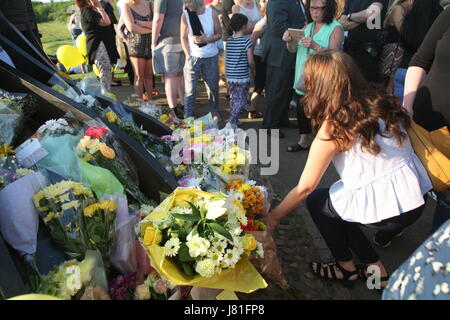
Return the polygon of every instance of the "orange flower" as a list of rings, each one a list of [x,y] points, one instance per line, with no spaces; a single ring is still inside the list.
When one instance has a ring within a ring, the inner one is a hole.
[[[113,149],[109,147],[105,144],[101,144],[99,148],[102,155],[109,159],[114,159],[115,157],[115,153]]]

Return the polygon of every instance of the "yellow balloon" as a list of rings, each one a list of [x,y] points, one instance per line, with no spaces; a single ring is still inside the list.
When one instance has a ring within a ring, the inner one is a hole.
[[[83,64],[85,60],[85,59],[78,49],[75,47],[67,45],[62,45],[64,46],[59,47],[56,53],[56,54],[58,61],[64,65],[66,69]]]
[[[83,56],[87,56],[86,36],[85,34],[81,34],[77,37],[76,42],[76,46],[80,52]]]
[[[26,295],[22,295],[10,298],[7,300],[63,300],[61,299],[53,296],[41,294],[24,294]]]

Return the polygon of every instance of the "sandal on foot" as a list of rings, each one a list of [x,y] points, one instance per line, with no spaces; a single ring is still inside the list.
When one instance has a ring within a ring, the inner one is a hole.
[[[311,269],[313,274],[322,279],[331,280],[337,280],[341,281],[344,286],[348,288],[352,287],[354,285],[355,281],[359,279],[359,270],[358,266],[354,271],[349,271],[345,269],[336,262],[331,262],[323,264],[319,262],[312,262],[311,265]],[[336,272],[338,269],[342,274],[342,278],[338,278]],[[356,275],[357,277],[352,280],[350,278]],[[314,263],[316,264],[316,269],[314,269]]]
[[[305,147],[302,146],[298,144],[296,144],[288,146],[287,150],[285,151],[290,152],[294,152],[305,151],[309,149],[309,146]]]
[[[358,269],[358,279],[365,281],[367,281],[367,279],[373,275],[372,273],[368,273],[367,266],[359,266]],[[388,282],[390,277],[388,276],[381,277],[379,281],[380,281],[381,288],[379,289],[375,289],[377,292],[382,293],[382,291],[386,288],[387,284],[384,286],[381,285],[381,283],[386,282]]]

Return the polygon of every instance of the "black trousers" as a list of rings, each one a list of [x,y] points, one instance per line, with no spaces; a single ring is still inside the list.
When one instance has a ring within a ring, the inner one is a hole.
[[[419,219],[424,209],[425,205],[395,217],[384,220],[377,223],[364,225],[359,223],[344,221],[336,212],[331,202],[329,194],[329,188],[315,190],[307,199],[307,208],[314,222],[328,246],[334,258],[338,261],[348,261],[352,260],[352,250],[355,254],[361,263],[370,264],[379,260],[379,257],[360,227],[363,226],[378,230],[377,237],[381,242],[389,241],[399,233]]]
[[[278,129],[283,125],[289,123],[288,115],[290,102],[292,97],[294,77],[294,70],[290,64],[285,64],[280,67],[276,67],[267,65],[266,84],[266,107],[264,112],[262,128],[267,129]]]
[[[374,50],[371,50],[372,54],[368,52],[363,43],[362,45],[347,45],[345,48],[345,52],[351,56],[362,72],[365,78],[369,83],[378,84],[382,80],[379,67],[380,61],[379,55],[376,55]]]
[[[255,66],[255,73],[254,84],[254,88],[253,92],[255,92],[261,95],[265,87],[266,81],[266,65],[261,56],[255,55],[254,54]]]
[[[302,100],[304,96],[294,93],[294,101],[296,101],[297,108],[297,121],[299,132],[299,134],[310,134],[312,133],[311,120],[306,117]]]

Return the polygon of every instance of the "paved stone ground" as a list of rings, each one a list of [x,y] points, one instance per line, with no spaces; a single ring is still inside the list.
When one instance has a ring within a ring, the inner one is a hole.
[[[380,295],[373,291],[368,290],[364,282],[359,281],[349,290],[337,282],[327,281],[316,278],[311,272],[309,265],[312,260],[327,261],[332,260],[329,250],[310,217],[306,209],[305,204],[301,204],[296,210],[282,220],[275,232],[274,237],[277,245],[279,258],[286,278],[291,288],[284,290],[269,281],[269,287],[264,290],[259,290],[251,294],[238,294],[241,300],[280,300],[312,300],[324,299],[343,300],[375,300],[380,299]],[[288,145],[295,143],[298,137],[297,129],[291,128],[282,130],[286,135],[286,139],[280,139],[280,170],[276,175],[267,177],[273,189],[274,198],[272,202],[274,207],[297,183],[307,158],[307,152],[289,153],[285,151]],[[406,231],[403,236],[395,240],[391,246],[385,249],[376,249],[389,272],[392,272],[428,237],[435,204],[433,200],[429,199],[424,213],[420,220]],[[196,116],[201,116],[209,112],[208,102],[203,83],[199,85],[196,112]],[[328,187],[339,178],[331,166],[324,176],[319,187]],[[122,102],[132,93],[132,87],[126,85],[119,87],[113,87],[113,91]],[[226,120],[229,114],[229,101],[225,98],[226,90],[221,87],[220,102],[220,108]],[[246,113],[241,115],[242,129],[260,128],[260,119],[250,120],[246,119]],[[165,104],[166,102],[164,94],[154,100],[158,104]],[[296,127],[295,113],[292,112],[291,124]],[[163,83],[157,83],[158,90],[164,92]],[[373,237],[373,232],[367,231],[368,238]],[[260,111],[265,107],[261,105]],[[223,121],[220,126],[224,125]]]

